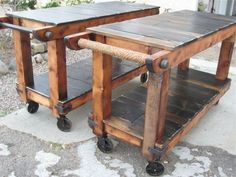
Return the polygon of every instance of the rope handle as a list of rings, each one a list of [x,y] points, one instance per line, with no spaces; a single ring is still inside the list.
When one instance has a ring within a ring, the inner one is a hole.
[[[93,50],[94,51],[100,52],[102,53],[126,60],[133,61],[142,65],[145,64],[147,58],[150,58],[150,55],[149,55],[139,52],[129,50],[118,47],[111,46],[109,45],[98,42],[93,41],[86,39],[81,38],[80,40],[79,38],[78,45],[82,48],[88,48]]]

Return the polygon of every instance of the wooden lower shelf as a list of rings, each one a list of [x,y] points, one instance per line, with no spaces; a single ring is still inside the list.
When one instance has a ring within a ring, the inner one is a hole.
[[[87,100],[91,98],[92,80],[92,58],[88,58],[90,59],[83,60],[73,64],[67,66],[67,89],[68,95],[67,99],[59,100],[60,103],[65,104],[69,103],[74,100],[74,102],[78,101],[80,100],[75,100],[80,97],[83,103],[87,101]],[[139,75],[141,70],[143,70],[139,65],[133,62],[125,61],[118,59],[113,59],[113,68],[112,75],[113,81],[115,81],[121,79],[124,75],[129,74],[133,72],[133,75]],[[49,92],[48,72],[44,74],[38,76],[34,76],[34,79],[35,83],[33,87],[28,87],[27,89],[30,93],[33,92],[33,94],[29,94],[28,95],[28,96],[36,98],[33,100],[37,102],[37,96],[31,96],[34,94],[38,94],[40,96],[45,98],[46,99],[50,99]],[[115,84],[113,82],[113,85],[119,85],[119,83]],[[123,81],[127,80],[127,78]],[[140,69],[140,71],[137,70]]]
[[[174,138],[180,138],[187,133],[186,131],[191,129],[200,119],[220,98],[229,89],[231,80],[222,81],[216,80],[214,75],[190,69],[187,71],[179,71],[176,69],[172,71],[170,88],[169,93],[167,113],[164,136],[162,143],[169,143],[173,140],[172,145],[174,142]],[[140,86],[132,91],[119,97],[112,101],[112,115],[110,119],[105,121],[105,128],[108,133],[138,146],[141,146],[143,138],[144,128],[144,117],[147,88]]]

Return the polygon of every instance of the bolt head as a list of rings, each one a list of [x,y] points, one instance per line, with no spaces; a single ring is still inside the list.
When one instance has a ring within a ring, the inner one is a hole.
[[[168,60],[167,59],[163,59],[160,63],[160,68],[164,69],[168,68],[169,64]]]

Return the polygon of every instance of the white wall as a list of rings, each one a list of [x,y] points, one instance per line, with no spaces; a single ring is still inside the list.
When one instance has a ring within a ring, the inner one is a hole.
[[[171,9],[171,11],[182,10],[186,9],[191,10],[197,10],[197,8],[198,0],[136,0],[137,3],[143,3],[153,5],[160,6],[161,8],[161,12],[162,12],[166,9]],[[95,2],[106,2],[111,1],[113,0],[95,0]]]

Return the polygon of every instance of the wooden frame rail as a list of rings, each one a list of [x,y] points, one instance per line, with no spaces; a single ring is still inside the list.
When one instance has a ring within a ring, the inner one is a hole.
[[[162,50],[152,55],[144,54],[145,53],[130,50],[119,47],[112,46],[98,42],[87,40],[89,39],[79,39],[78,42],[78,46],[80,46],[80,48],[88,48],[94,50],[92,51],[100,52],[104,54],[109,55],[120,58],[126,60],[132,61],[144,65],[142,64],[146,64],[148,69],[153,72],[153,68],[149,68],[150,63],[152,66],[153,61],[158,60],[160,60],[158,65],[157,65],[153,67],[158,68],[158,70],[166,69],[169,67],[169,63],[168,60],[164,59],[159,59],[164,57],[161,56],[164,56],[170,53],[170,52],[166,50]]]

